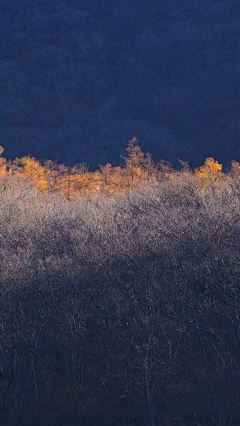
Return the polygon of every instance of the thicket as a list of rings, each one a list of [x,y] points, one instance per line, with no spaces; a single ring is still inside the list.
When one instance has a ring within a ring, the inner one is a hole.
[[[230,173],[223,173],[219,163],[209,157],[203,166],[192,172],[185,163],[181,171],[174,171],[167,163],[153,164],[148,156],[143,155],[135,140],[129,142],[125,166],[115,169],[108,165],[97,170],[98,183],[82,164],[81,173],[48,163],[44,165],[29,157],[9,163],[2,158],[0,181],[0,380],[1,426],[52,426],[59,425],[109,426],[145,425],[183,426],[198,425],[238,426],[240,422],[239,387],[240,323],[240,291],[239,284],[240,260],[240,166],[234,161]],[[69,189],[77,175],[91,184],[72,193]],[[65,179],[69,184],[66,191]]]

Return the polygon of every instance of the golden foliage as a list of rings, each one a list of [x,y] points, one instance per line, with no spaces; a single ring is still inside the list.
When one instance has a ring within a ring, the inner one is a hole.
[[[12,171],[14,170],[15,173],[23,177],[39,190],[43,192],[47,190],[47,186],[46,171],[44,167],[40,164],[40,162],[33,157],[27,156],[24,157],[15,159],[12,164]]]
[[[211,157],[207,158],[202,166],[198,167],[192,172],[188,164],[180,161],[183,170],[174,170],[169,162],[163,161],[157,164],[153,162],[149,154],[144,154],[138,144],[138,140],[134,137],[129,141],[126,149],[128,155],[123,158],[126,164],[123,166],[114,167],[109,163],[102,165],[94,172],[89,172],[85,163],[70,167],[47,160],[43,163],[30,156],[26,156],[7,162],[6,158],[0,157],[0,176],[14,175],[26,182],[31,186],[38,189],[41,193],[52,192],[60,194],[69,200],[73,197],[82,196],[92,193],[99,193],[105,195],[116,194],[122,191],[131,191],[143,184],[160,180],[166,180],[170,183],[184,181],[188,182],[188,178],[191,174],[197,178],[201,189],[208,190],[213,184],[218,186],[222,190],[230,178],[240,179],[240,164],[236,161],[232,161],[232,167],[229,175],[222,172],[222,165]],[[4,148],[0,146],[0,155],[4,152]],[[183,191],[184,186],[179,185],[179,191]]]
[[[210,157],[205,160],[205,161],[203,166],[198,167],[194,170],[195,176],[199,179],[200,183],[200,187],[203,189],[208,189],[213,183],[217,183],[221,185],[221,187],[223,187],[227,177],[226,176],[222,171],[222,165],[218,163],[219,162],[215,160],[211,157]]]

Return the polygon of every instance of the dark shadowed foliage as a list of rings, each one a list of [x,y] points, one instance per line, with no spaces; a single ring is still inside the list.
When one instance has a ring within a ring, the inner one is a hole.
[[[21,188],[15,176],[7,176],[7,182],[0,192],[0,269],[0,334],[0,396],[1,406],[0,423],[4,426],[124,426],[128,425],[173,426],[238,426],[240,422],[239,391],[240,372],[239,367],[240,340],[239,309],[239,285],[240,197],[238,181],[229,175],[222,183],[211,181],[202,189],[197,176],[185,170],[174,179],[170,176],[156,182],[140,185],[136,190],[115,195],[93,195],[67,200],[59,195],[50,194],[42,195],[22,182]]]

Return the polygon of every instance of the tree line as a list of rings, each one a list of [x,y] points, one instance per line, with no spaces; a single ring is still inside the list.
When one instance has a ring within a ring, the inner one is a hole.
[[[236,161],[232,161],[231,165],[231,169],[229,173],[222,173],[222,165],[211,157],[206,159],[203,166],[198,167],[192,172],[187,162],[179,160],[181,171],[172,169],[171,163],[162,160],[158,163],[154,163],[149,153],[144,154],[138,144],[137,138],[133,137],[128,143],[126,150],[128,155],[122,158],[124,163],[120,166],[114,167],[109,163],[102,165],[94,172],[89,171],[87,163],[83,162],[70,167],[60,164],[51,160],[40,161],[31,156],[26,156],[7,161],[5,158],[1,157],[0,162],[0,177],[4,184],[11,182],[18,182],[29,186],[29,188],[37,188],[42,194],[51,193],[60,194],[69,199],[73,197],[84,196],[92,194],[103,194],[107,195],[114,194],[135,189],[140,185],[145,184],[150,182],[155,183],[164,179],[177,180],[183,174],[192,174],[198,179],[200,186],[205,187],[214,181],[218,181],[220,185],[224,185],[230,179],[240,177],[240,164]],[[4,153],[4,148],[0,146],[0,155]]]
[[[58,185],[64,179],[69,180],[78,175],[87,180],[95,175],[85,169],[75,174],[57,165],[41,164],[30,156],[10,163],[2,159],[0,181],[0,392],[0,423],[5,426],[79,425],[120,426],[183,426],[198,425],[238,426],[240,421],[239,392],[240,320],[240,289],[239,284],[240,262],[240,165],[234,161],[230,173],[223,173],[219,163],[209,157],[201,167],[192,172],[184,162],[181,170],[173,170],[167,162],[156,165],[138,147],[137,140],[129,141],[125,166],[115,170],[109,164],[95,172],[101,183],[97,189],[93,178],[86,191],[69,192]],[[50,184],[52,177],[56,178],[56,187]]]

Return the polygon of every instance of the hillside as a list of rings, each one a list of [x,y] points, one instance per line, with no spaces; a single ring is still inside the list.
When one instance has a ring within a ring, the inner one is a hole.
[[[135,140],[128,143],[125,167],[112,167],[109,163],[93,173],[48,162],[43,165],[32,157],[17,158],[11,163],[1,157],[0,168],[0,374],[0,425],[5,426],[200,426],[240,426],[239,386],[240,322],[240,285],[240,163],[233,162],[230,173],[223,173],[221,164],[209,157],[203,165],[192,171],[185,162],[181,171],[172,169],[165,161],[155,165],[140,149]]]

